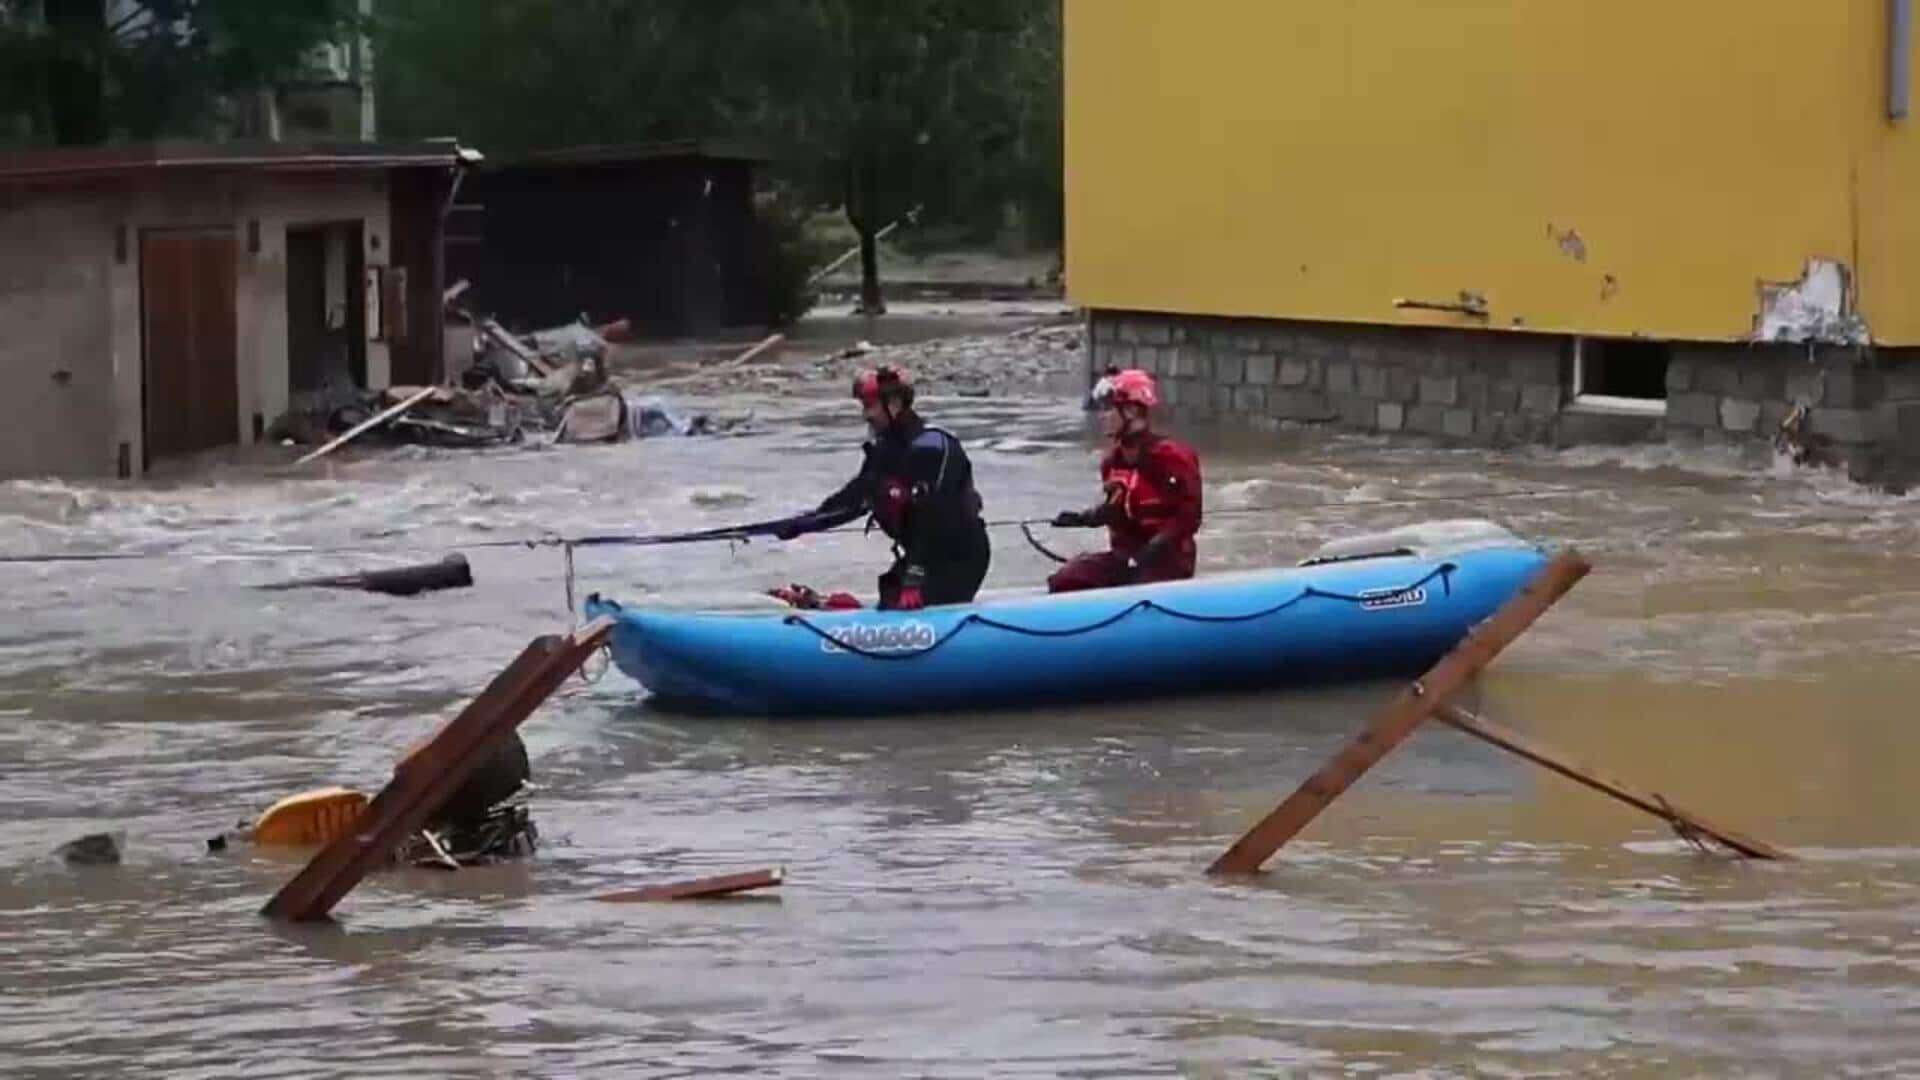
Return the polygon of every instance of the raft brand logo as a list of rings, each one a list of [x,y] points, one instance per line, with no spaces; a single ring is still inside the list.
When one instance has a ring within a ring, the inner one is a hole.
[[[821,640],[822,652],[837,653],[849,651],[881,653],[896,652],[916,652],[932,648],[938,642],[937,633],[931,625],[916,620],[902,623],[873,624],[853,623],[824,630],[832,640]]]
[[[1425,605],[1428,593],[1424,587],[1392,588],[1365,590],[1359,593],[1363,610],[1376,610]]]

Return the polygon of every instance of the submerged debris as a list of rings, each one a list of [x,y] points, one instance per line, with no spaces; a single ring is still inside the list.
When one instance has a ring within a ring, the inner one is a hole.
[[[527,802],[533,784],[526,746],[517,733],[509,732],[491,754],[435,812],[424,827],[403,839],[390,853],[391,864],[453,869],[532,855],[536,849],[538,836]],[[363,792],[336,786],[310,790],[281,799],[259,815],[207,840],[208,851],[221,852],[238,843],[288,847],[323,847],[361,825],[361,819],[371,800]]]
[[[84,866],[116,865],[122,862],[123,834],[96,833],[83,836],[60,846],[56,851],[69,866]]]

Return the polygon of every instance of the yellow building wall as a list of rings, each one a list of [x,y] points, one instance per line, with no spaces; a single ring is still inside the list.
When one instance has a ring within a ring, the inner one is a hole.
[[[1704,340],[1741,340],[1753,333],[1760,281],[1795,281],[1811,258],[1833,259],[1852,269],[1861,313],[1880,344],[1920,344],[1920,115],[1895,125],[1885,118],[1888,18],[1881,0],[1065,0],[1067,269],[1072,298],[1088,307],[1202,314],[1470,326]],[[1395,309],[1396,298],[1456,302],[1463,289],[1485,296],[1491,318]]]

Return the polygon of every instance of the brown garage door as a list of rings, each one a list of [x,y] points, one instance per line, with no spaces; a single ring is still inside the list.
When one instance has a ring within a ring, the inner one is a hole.
[[[228,445],[238,440],[237,327],[235,300],[235,238],[231,229],[149,231],[142,236],[143,372],[146,459]]]

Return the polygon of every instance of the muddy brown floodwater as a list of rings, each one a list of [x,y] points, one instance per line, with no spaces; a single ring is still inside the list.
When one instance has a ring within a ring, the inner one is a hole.
[[[935,1076],[1382,1074],[1896,1075],[1920,1070],[1920,733],[1920,572],[1914,502],[1704,451],[1457,451],[1317,433],[1203,438],[1210,506],[1273,509],[1211,519],[1202,538],[1203,571],[1290,562],[1328,537],[1437,517],[1487,516],[1533,538],[1579,545],[1597,570],[1484,680],[1482,711],[1805,857],[1789,865],[1701,859],[1657,824],[1447,730],[1425,730],[1328,812],[1258,883],[1212,883],[1201,868],[1353,732],[1385,686],[1023,713],[804,723],[679,717],[652,711],[619,672],[570,688],[528,724],[544,849],[527,864],[452,875],[386,874],[348,897],[336,929],[276,929],[254,913],[298,862],[251,851],[207,855],[204,838],[301,787],[380,784],[397,753],[464,701],[532,635],[566,625],[561,562],[553,551],[475,551],[476,589],[419,598],[246,591],[252,582],[438,556],[460,541],[564,531],[680,529],[773,515],[813,503],[856,465],[856,425],[839,385],[718,404],[754,410],[752,434],[576,449],[364,453],[298,475],[239,460],[146,488],[43,483],[0,485],[0,550],[221,550],[362,544],[381,556],[0,566],[0,791],[0,1071],[10,1077],[99,1075],[334,1076],[680,1075]],[[887,557],[881,541],[846,535],[767,545],[594,550],[579,559],[580,588],[656,605],[734,605],[790,579],[866,592]],[[993,517],[1047,514],[1091,497],[1094,440],[1067,383],[1056,393],[930,400],[926,411],[967,439]],[[790,879],[779,898],[701,905],[596,906],[590,892],[640,882],[783,863]],[[70,870],[50,854],[60,841],[101,828],[127,832],[124,866]],[[1015,534],[999,533],[989,588],[1032,587],[1048,568]],[[1475,500],[1555,485],[1579,495]],[[1461,503],[1375,507],[1402,497],[1456,496]]]

